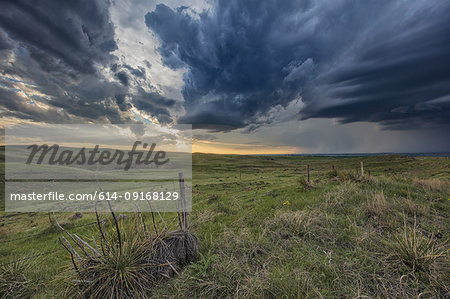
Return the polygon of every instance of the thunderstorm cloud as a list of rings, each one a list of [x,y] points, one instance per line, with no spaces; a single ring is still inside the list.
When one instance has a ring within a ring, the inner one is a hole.
[[[259,116],[278,106],[286,107],[294,100],[301,99],[304,105],[297,115],[299,119],[318,118],[336,118],[344,123],[360,121],[377,122],[388,128],[424,127],[450,125],[450,30],[450,1],[318,1],[274,1],[231,0],[227,1],[214,1],[210,9],[198,12],[182,7],[174,9],[161,4],[145,16],[146,24],[160,39],[159,51],[165,64],[172,69],[185,69],[183,93],[186,113],[179,121],[193,124],[200,128],[224,130],[247,127],[258,122]]]

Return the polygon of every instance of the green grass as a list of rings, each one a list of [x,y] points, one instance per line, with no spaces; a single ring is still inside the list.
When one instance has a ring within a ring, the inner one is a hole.
[[[193,210],[189,217],[191,230],[199,239],[201,258],[197,262],[186,267],[174,278],[155,287],[150,295],[157,297],[189,298],[222,297],[257,298],[303,298],[366,297],[375,298],[446,297],[449,293],[449,277],[448,234],[450,230],[450,159],[431,157],[410,158],[395,155],[364,158],[276,156],[248,156],[193,154]],[[47,214],[10,214],[2,212],[0,216],[0,242],[42,232],[38,237],[0,244],[0,264],[10,261],[14,253],[24,255],[45,252],[50,253],[39,258],[39,266],[27,271],[29,281],[38,276],[45,288],[33,288],[36,298],[59,297],[65,289],[58,279],[71,264],[69,256],[58,243],[59,232],[51,228]],[[88,224],[94,220],[94,215],[86,214],[81,219],[70,220],[71,214],[58,214],[58,220],[70,231],[87,238],[99,235],[92,226],[76,227],[81,224]],[[366,173],[370,170],[371,176],[360,177],[359,170],[362,158]],[[306,164],[310,164],[311,180],[309,186],[305,180]],[[173,214],[165,214],[169,225],[177,225]],[[333,165],[337,171],[331,171]]]

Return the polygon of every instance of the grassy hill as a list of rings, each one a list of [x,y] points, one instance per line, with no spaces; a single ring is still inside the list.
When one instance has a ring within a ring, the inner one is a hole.
[[[449,275],[448,234],[450,227],[450,159],[435,157],[406,157],[394,155],[369,157],[350,157],[250,156],[193,154],[193,210],[189,217],[190,230],[199,238],[201,258],[196,262],[183,269],[176,277],[155,286],[151,295],[158,297],[196,297],[283,298],[384,297],[406,298],[413,297],[446,297],[449,293]],[[71,265],[69,255],[57,241],[61,233],[51,226],[48,214],[29,213],[19,214],[0,212],[0,263],[2,267],[0,286],[4,287],[13,266],[19,267],[24,277],[24,294],[38,298],[59,297],[64,288],[59,279]],[[88,238],[99,235],[93,224],[96,215],[86,213],[80,219],[72,219],[73,213],[55,215],[66,229]],[[169,226],[176,225],[176,217],[166,212],[163,216]],[[311,183],[307,184],[305,170],[309,163]],[[14,260],[35,256],[22,262],[4,265]],[[365,176],[360,175],[360,161],[364,161]],[[133,225],[133,220],[125,220],[124,225]]]

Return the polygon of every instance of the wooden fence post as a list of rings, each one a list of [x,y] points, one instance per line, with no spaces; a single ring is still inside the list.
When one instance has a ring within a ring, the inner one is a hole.
[[[308,163],[306,168],[307,172],[307,183],[310,184],[310,166]]]
[[[363,161],[361,161],[361,176],[364,176],[364,168]]]
[[[188,225],[188,216],[186,204],[185,191],[184,178],[184,174],[180,172],[179,175],[180,194],[182,211],[182,230],[184,231],[187,229]]]

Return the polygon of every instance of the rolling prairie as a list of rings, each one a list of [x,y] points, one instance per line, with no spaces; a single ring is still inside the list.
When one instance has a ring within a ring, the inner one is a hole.
[[[419,296],[423,298],[449,296],[449,271],[448,239],[450,227],[450,160],[445,157],[410,157],[394,155],[355,157],[283,156],[253,156],[193,154],[193,210],[189,217],[190,230],[198,237],[200,249],[200,259],[180,271],[175,277],[155,285],[150,295],[157,297],[287,298],[380,297],[409,298]],[[61,279],[71,267],[70,256],[57,241],[62,233],[52,226],[52,218],[46,213],[0,213],[0,262],[2,268],[0,278],[0,294],[4,295],[14,274],[22,279],[21,296],[39,298],[60,297],[64,289]],[[55,215],[64,228],[87,238],[98,235],[94,224],[95,215],[87,212],[80,219],[70,212]],[[163,217],[169,227],[176,224],[175,214],[165,213]],[[132,213],[122,224],[134,226]],[[310,169],[310,182],[306,181],[306,164]],[[360,170],[360,161],[364,161],[364,176]],[[0,193],[4,194],[4,174]],[[150,221],[149,214],[144,214],[146,221]]]

